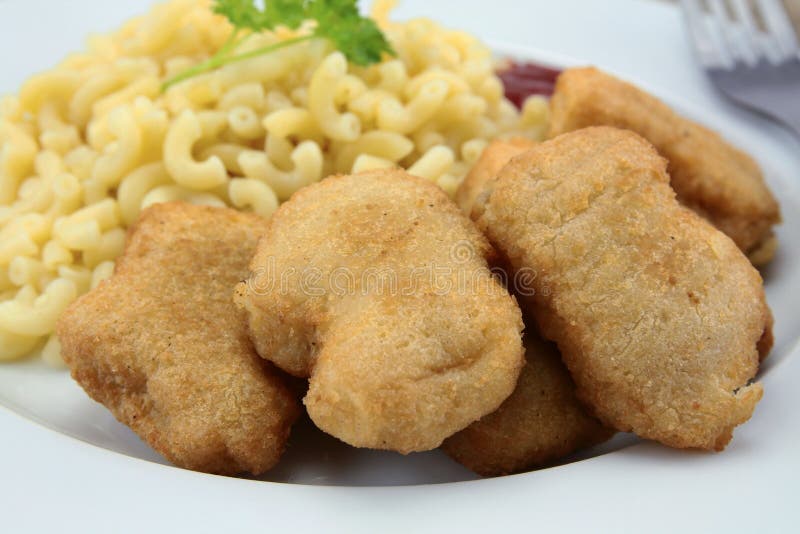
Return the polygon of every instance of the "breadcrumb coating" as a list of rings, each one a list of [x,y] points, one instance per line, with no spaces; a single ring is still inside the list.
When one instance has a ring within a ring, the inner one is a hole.
[[[129,233],[125,251],[118,260],[114,275],[70,306],[57,325],[62,354],[74,378],[92,398],[106,406],[118,420],[132,428],[142,439],[177,466],[217,474],[262,473],[277,463],[282,453],[292,424],[300,412],[298,400],[275,369],[257,355],[247,335],[245,314],[233,304],[231,294],[236,284],[247,275],[247,266],[267,220],[229,209],[170,203],[158,204],[144,211]]]
[[[779,205],[766,184],[758,164],[749,156],[724,140],[719,134],[680,116],[657,98],[596,68],[574,68],[565,70],[559,77],[551,103],[551,119],[549,137],[591,126],[611,126],[631,130],[650,141],[669,162],[668,172],[679,201],[708,220],[732,239],[754,264],[763,265],[771,260],[777,247],[772,228],[781,221]]]
[[[490,274],[486,258],[493,253],[486,240],[441,189],[430,182],[394,169],[328,178],[295,194],[274,216],[251,264],[251,278],[237,288],[237,301],[248,311],[251,336],[260,354],[288,372],[311,380],[304,402],[311,418],[320,429],[354,446],[408,452],[435,449],[447,437],[494,410],[513,392],[523,361],[521,313],[513,298]]]
[[[455,200],[463,212],[473,220],[477,219],[483,211],[483,205],[486,200],[489,182],[497,178],[499,172],[511,158],[535,146],[537,142],[524,138],[514,138],[509,140],[495,140],[486,147],[461,184],[455,194]]]
[[[722,449],[731,438],[734,427],[748,420],[762,394],[761,383],[748,383],[757,373],[761,340],[769,337],[770,316],[760,275],[729,237],[677,202],[666,171],[667,163],[648,142],[632,132],[597,126],[565,134],[520,155],[502,169],[478,223],[501,254],[505,255],[515,271],[531,270],[535,294],[525,301],[545,337],[556,342],[577,386],[578,396],[602,421],[612,427],[680,448]]]
[[[541,340],[536,334],[526,333],[524,340],[526,351],[526,364],[521,373],[515,391],[498,409],[446,440],[441,448],[455,460],[482,476],[495,476],[515,473],[546,465],[585,447],[593,446],[610,438],[614,433],[589,414],[576,397],[574,384],[554,345]]]

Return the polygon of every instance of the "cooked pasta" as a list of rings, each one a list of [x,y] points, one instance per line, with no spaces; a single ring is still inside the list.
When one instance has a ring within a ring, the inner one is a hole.
[[[424,18],[398,24],[387,19],[392,2],[376,1],[373,15],[398,54],[370,67],[355,67],[323,41],[311,40],[230,65],[172,86],[162,94],[160,82],[216,53],[232,30],[227,20],[212,13],[208,0],[173,0],[153,8],[147,15],[130,21],[114,34],[90,38],[86,51],[68,56],[61,64],[26,81],[17,96],[0,100],[0,361],[38,352],[47,363],[58,364],[59,341],[52,335],[56,319],[69,303],[110,275],[124,244],[125,231],[146,205],[173,200],[233,207],[268,216],[297,190],[330,174],[399,166],[435,182],[451,195],[490,139],[503,136],[541,137],[547,121],[545,102],[531,98],[520,113],[504,96],[489,49],[469,34],[448,30]],[[275,33],[252,35],[241,50],[254,49],[297,35],[281,27]]]

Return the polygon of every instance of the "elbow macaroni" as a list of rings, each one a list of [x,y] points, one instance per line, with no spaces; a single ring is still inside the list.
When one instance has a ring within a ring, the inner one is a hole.
[[[376,0],[373,14],[399,55],[368,67],[355,67],[323,40],[312,40],[229,65],[159,92],[162,80],[212,55],[227,39],[232,29],[224,19],[210,12],[210,0],[168,0],[111,35],[91,37],[87,51],[70,56],[55,68],[31,78],[20,89],[19,96],[0,99],[0,361],[37,353],[51,365],[61,365],[60,346],[54,332],[56,319],[72,301],[113,274],[114,261],[123,251],[126,232],[146,206],[161,202],[182,201],[247,210],[268,217],[297,190],[330,174],[399,166],[435,182],[451,195],[491,139],[502,136],[542,137],[548,119],[546,101],[531,97],[519,113],[503,96],[503,85],[494,73],[490,50],[470,35],[447,30],[426,19],[393,24],[388,18],[391,2]],[[304,28],[251,36],[241,50],[260,48],[308,30]]]
[[[449,170],[453,164],[455,160],[453,152],[449,147],[442,145],[438,145],[431,148],[408,169],[408,173],[435,181]]]
[[[126,106],[114,109],[109,115],[108,122],[108,130],[117,140],[111,144],[106,146],[106,153],[99,157],[93,168],[91,179],[102,186],[110,189],[117,186],[124,175],[135,167],[140,157],[142,146],[142,136],[138,122],[132,109]]]
[[[37,296],[32,302],[26,302],[25,297],[5,301],[0,304],[0,331],[23,336],[43,336],[48,335],[54,331],[56,322],[59,316],[77,296],[77,287],[73,281],[65,278],[58,278],[47,286],[42,294]]]
[[[320,147],[313,141],[303,141],[291,152],[290,159],[295,167],[290,171],[282,171],[271,161],[267,153],[258,151],[251,151],[243,152],[239,158],[239,163],[245,176],[265,183],[271,188],[280,200],[286,200],[297,190],[322,178],[323,156]]]
[[[163,163],[158,162],[141,166],[123,179],[117,192],[117,198],[123,223],[127,226],[131,225],[136,219],[141,211],[144,198],[149,192],[157,187],[169,184],[171,179]]]
[[[336,99],[338,86],[346,79],[347,62],[343,54],[335,52],[324,59],[311,79],[309,87],[309,108],[322,132],[332,139],[342,141],[354,141],[361,134],[361,125],[357,116],[347,112],[343,113],[338,110]]]
[[[381,101],[377,110],[377,123],[379,128],[406,134],[415,130],[434,116],[444,103],[449,91],[449,87],[447,83],[441,80],[432,80],[421,87],[418,93],[405,106],[396,98],[392,97]]]
[[[254,179],[244,178],[238,178],[231,180],[229,187],[229,194],[232,204],[238,208],[252,208],[252,211],[262,216],[267,217],[271,216],[277,208],[279,203],[278,199],[273,190],[263,182]]]
[[[336,172],[349,172],[356,158],[362,154],[367,154],[397,163],[411,153],[414,148],[413,143],[403,135],[387,131],[376,130],[366,133],[354,142],[342,146],[336,158]]]
[[[201,123],[197,115],[186,109],[174,122],[167,134],[164,147],[164,161],[171,177],[178,184],[191,189],[202,190],[207,190],[224,184],[228,178],[227,172],[221,160],[214,155],[202,162],[194,159],[192,152],[194,144],[202,137],[202,130]]]

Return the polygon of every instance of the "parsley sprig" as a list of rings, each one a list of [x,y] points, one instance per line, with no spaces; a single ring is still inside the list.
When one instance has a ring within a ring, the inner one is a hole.
[[[384,35],[372,19],[361,16],[358,10],[357,0],[265,0],[263,8],[259,8],[253,0],[214,0],[213,11],[226,17],[233,26],[233,31],[221,48],[210,58],[180,73],[163,83],[162,90],[187,79],[216,69],[224,65],[266,54],[305,41],[322,38],[328,40],[354,64],[364,66],[379,62],[384,53],[394,55],[394,51]],[[306,20],[316,21],[313,30],[309,33],[241,53],[236,52],[240,45],[253,34],[274,30],[280,26],[296,30]]]

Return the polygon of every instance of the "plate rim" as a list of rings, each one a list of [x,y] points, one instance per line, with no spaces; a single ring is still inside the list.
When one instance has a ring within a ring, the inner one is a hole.
[[[516,45],[500,41],[486,40],[488,47],[500,57],[517,58],[560,69],[593,64],[594,63],[557,53],[523,45]],[[633,83],[653,94],[684,115],[716,130],[721,129],[713,114],[703,111],[673,95],[634,78],[613,72],[614,70],[599,66],[603,70]],[[184,471],[182,468],[137,457],[110,449],[81,438],[50,427],[47,422],[29,412],[23,406],[11,407],[0,401],[0,409],[38,426],[42,429],[109,453],[121,456],[136,461]],[[367,489],[442,486],[483,483],[494,479],[490,477],[467,480],[428,483],[418,483],[389,486],[375,485],[357,485],[343,484],[321,485],[284,481],[276,481],[253,479],[244,477],[235,479],[262,484],[273,484],[301,486],[352,488]],[[506,475],[502,478],[522,477],[536,473],[566,468],[598,460],[633,447],[647,446],[649,442],[643,441],[628,444],[609,452],[560,464],[525,472]],[[792,346],[768,372],[759,376],[759,380],[765,383],[771,383],[775,374],[772,369],[783,365],[794,357],[800,346],[800,335],[794,341]],[[198,472],[205,476],[228,478],[224,476]],[[69,377],[69,370],[64,370],[65,375]]]
[[[639,478],[637,458],[626,457],[627,451],[654,448],[650,443],[639,444],[612,455],[605,455],[554,468],[492,479],[424,485],[394,486],[314,486],[280,482],[266,483],[209,475],[143,460],[91,444],[100,454],[84,446],[88,443],[51,429],[0,405],[0,429],[20,430],[20,435],[12,435],[0,442],[0,469],[12,477],[0,492],[8,497],[21,492],[54,499],[51,509],[66,513],[77,504],[78,516],[66,516],[76,520],[88,514],[94,521],[113,520],[129,508],[107,492],[108,484],[119,483],[117,476],[123,476],[122,485],[136,481],[140,488],[151,486],[144,481],[152,477],[158,485],[140,501],[151,505],[130,517],[123,517],[118,531],[138,531],[137,526],[153,525],[145,518],[158,515],[160,530],[177,530],[205,518],[206,523],[198,530],[212,532],[213,525],[265,525],[267,521],[291,526],[299,532],[326,526],[331,530],[362,532],[390,517],[396,521],[389,525],[392,530],[426,521],[421,530],[432,531],[460,526],[473,531],[500,523],[509,529],[520,529],[525,520],[536,526],[564,528],[571,524],[592,525],[599,529],[634,530],[634,518],[644,519],[643,510],[662,510],[657,501],[663,494],[661,478],[655,485]],[[684,506],[652,527],[656,530],[668,530],[677,523],[688,524],[688,519],[704,519],[691,527],[697,529],[710,525],[776,525],[796,514],[791,497],[789,484],[781,479],[776,487],[763,478],[748,480],[747,475],[763,471],[737,472],[745,481],[742,497],[728,502],[759,510],[758,520],[743,510],[730,512],[702,503],[701,482],[688,486],[671,504]],[[579,464],[591,466],[592,473],[600,471],[613,478],[620,468],[629,469],[630,480],[643,483],[617,486],[618,494],[601,479],[588,478],[588,489],[601,490],[592,500],[576,503],[574,516],[558,517],[559,511],[541,508],[554,503],[551,494],[569,499],[572,493],[563,491],[563,483],[582,484],[564,468]],[[800,373],[797,343],[781,358],[782,373],[769,372],[763,379],[786,389]],[[47,443],[65,443],[67,463],[49,455],[43,466],[24,467],[7,455],[16,448],[34,457],[47,449]],[[648,463],[650,473],[665,479],[693,464],[691,452],[688,459],[672,463],[664,453],[666,472]],[[768,457],[764,463],[775,472],[800,473],[800,461],[788,446],[781,449],[792,463],[775,466]],[[181,503],[174,509],[157,498],[190,489],[200,504]],[[483,489],[495,491],[501,483],[508,498],[501,503],[488,503]],[[224,523],[211,517],[206,506],[224,504],[223,513],[234,511],[239,515],[223,518]],[[54,516],[52,521],[68,532],[85,529]],[[24,524],[24,510],[14,508],[9,516],[10,524]],[[81,485],[73,486],[69,481],[52,480],[52,474],[74,476]],[[785,425],[779,432],[800,438],[796,425]],[[800,393],[789,386],[782,396],[800,402]],[[48,513],[33,499],[29,499],[29,512]],[[622,77],[650,90],[651,86],[623,73]],[[169,518],[177,510],[198,515]],[[172,468],[169,476],[158,475],[160,466]],[[741,467],[741,458],[733,455],[729,464]],[[84,502],[91,496],[108,502]],[[687,512],[692,496],[699,502]],[[539,52],[536,47],[512,45],[516,47]],[[711,468],[720,463],[705,457]],[[64,494],[59,491],[73,487],[74,493]],[[215,484],[202,484],[209,477],[213,477]],[[82,505],[100,505],[80,511]],[[90,472],[81,472],[82,466],[92,467]],[[56,488],[57,492],[47,492],[48,485]],[[547,474],[557,472],[559,481]],[[541,517],[530,516],[535,508]],[[770,393],[761,404],[773,399]],[[562,54],[544,52],[545,56]]]

